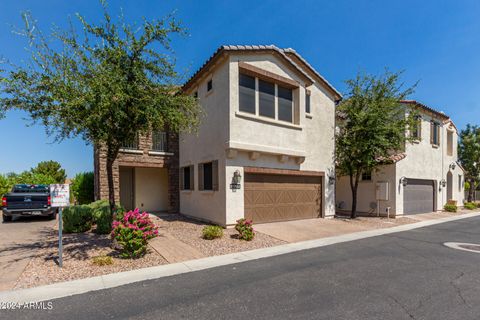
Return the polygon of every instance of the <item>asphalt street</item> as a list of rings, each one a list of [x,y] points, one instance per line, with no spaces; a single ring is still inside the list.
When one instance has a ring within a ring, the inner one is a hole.
[[[444,246],[443,242],[457,242],[480,243],[480,217],[475,217],[413,230],[324,247],[185,274],[64,298],[52,301],[52,310],[0,310],[0,319],[270,319],[480,319],[480,254],[452,249]]]

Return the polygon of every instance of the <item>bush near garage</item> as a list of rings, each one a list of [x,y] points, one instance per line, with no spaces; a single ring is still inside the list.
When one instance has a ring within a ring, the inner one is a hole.
[[[63,231],[66,233],[80,233],[85,232],[91,229],[93,221],[93,216],[91,207],[87,205],[82,205],[78,206],[72,206],[64,208],[62,212],[63,218]]]
[[[133,211],[125,212],[121,221],[113,221],[113,229],[111,235],[112,239],[116,241],[121,248],[120,256],[123,258],[132,259],[140,258],[146,253],[148,241],[158,235],[158,228],[149,217],[148,213],[140,213],[138,208]]]
[[[210,240],[216,239],[217,238],[221,238],[223,235],[223,228],[219,226],[213,225],[209,225],[211,226],[205,226],[202,231],[202,235],[203,239]]]
[[[452,204],[447,204],[444,206],[444,210],[448,212],[457,212],[457,206]]]
[[[474,203],[468,203],[468,202],[464,204],[464,208],[470,210],[474,210],[478,208],[476,204]]]
[[[239,239],[249,241],[253,240],[255,233],[253,227],[253,221],[242,218],[242,219],[237,220],[237,222],[235,226],[235,228],[239,234]]]

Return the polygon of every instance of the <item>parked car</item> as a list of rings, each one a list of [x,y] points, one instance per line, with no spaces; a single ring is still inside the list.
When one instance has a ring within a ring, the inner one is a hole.
[[[56,216],[57,212],[57,208],[51,207],[51,199],[49,189],[49,185],[38,185],[18,184],[13,187],[11,192],[6,194],[2,198],[2,212],[3,221],[6,222],[11,221],[14,216],[46,216],[53,220]]]

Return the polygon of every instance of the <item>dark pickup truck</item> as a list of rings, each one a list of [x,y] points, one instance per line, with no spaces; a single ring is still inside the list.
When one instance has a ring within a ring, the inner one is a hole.
[[[51,199],[49,189],[49,185],[37,185],[19,184],[14,186],[11,192],[2,196],[2,205],[3,221],[6,222],[11,221],[14,216],[47,216],[52,219],[56,218],[57,208],[51,207]]]

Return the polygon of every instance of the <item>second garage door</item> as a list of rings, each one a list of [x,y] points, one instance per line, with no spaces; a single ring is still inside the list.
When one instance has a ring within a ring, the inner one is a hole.
[[[408,183],[404,190],[404,214],[410,214],[427,213],[435,211],[434,202],[434,183],[432,180],[428,180],[408,179]]]
[[[302,176],[282,175],[260,174],[246,174],[244,195],[245,203],[245,218],[254,220],[254,223],[259,223],[314,218],[321,217],[322,185],[322,178],[318,176]]]

